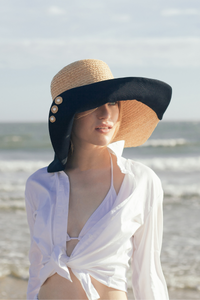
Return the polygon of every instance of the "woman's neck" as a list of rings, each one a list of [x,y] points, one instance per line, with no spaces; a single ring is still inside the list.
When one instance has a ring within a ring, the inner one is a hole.
[[[106,146],[102,147],[98,146],[94,146],[86,149],[82,148],[77,148],[69,155],[66,167],[66,170],[78,169],[81,171],[89,170],[90,169],[100,169],[104,168],[109,165],[110,165],[110,157],[109,152]]]

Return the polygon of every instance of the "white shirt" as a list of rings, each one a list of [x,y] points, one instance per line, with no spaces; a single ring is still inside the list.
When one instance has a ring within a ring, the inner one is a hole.
[[[109,151],[117,156],[117,163],[125,177],[112,209],[108,212],[82,236],[69,258],[66,253],[66,240],[69,192],[69,182],[68,177],[64,171],[53,173],[48,173],[46,168],[41,169],[31,175],[27,181],[25,196],[28,223],[30,228],[31,244],[29,254],[30,263],[27,299],[36,299],[40,288],[47,278],[56,273],[71,281],[68,266],[80,281],[89,300],[99,299],[99,295],[91,282],[90,275],[104,285],[123,291],[127,291],[126,273],[131,259],[133,293],[136,300],[169,300],[166,284],[160,264],[160,255],[162,239],[163,218],[162,207],[163,192],[159,178],[151,169],[137,162],[120,157],[123,150],[123,141],[109,145]]]

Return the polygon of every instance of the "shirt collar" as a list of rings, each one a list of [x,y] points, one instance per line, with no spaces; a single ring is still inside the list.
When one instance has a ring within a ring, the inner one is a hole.
[[[112,153],[116,155],[117,158],[120,158],[122,155],[125,143],[125,141],[123,140],[121,140],[110,144],[107,146],[111,151]]]
[[[109,151],[110,152],[114,154],[117,158],[117,163],[122,173],[128,173],[134,176],[134,174],[132,173],[129,160],[126,159],[122,157],[122,153],[124,148],[125,142],[124,140],[121,140],[110,144],[107,146]]]

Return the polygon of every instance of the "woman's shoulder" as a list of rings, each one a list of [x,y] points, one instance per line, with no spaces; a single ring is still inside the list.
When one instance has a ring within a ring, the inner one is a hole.
[[[29,181],[33,180],[37,181],[43,179],[41,178],[46,178],[50,176],[47,176],[52,174],[53,173],[48,173],[47,168],[48,167],[44,167],[40,169],[39,169],[30,175],[28,179],[26,180]]]
[[[134,181],[135,185],[135,193],[137,189],[137,191],[140,196],[140,203],[144,208],[145,212],[146,210],[146,216],[150,210],[151,210],[152,206],[156,206],[163,202],[163,190],[160,178],[158,176],[151,168],[140,162],[133,160],[127,160],[129,171],[133,176]]]
[[[41,187],[46,188],[48,189],[49,187],[53,188],[55,180],[55,173],[48,173],[47,168],[48,167],[45,167],[38,170],[28,177],[26,184],[26,189],[28,189],[35,188],[40,186]]]
[[[56,179],[56,173],[48,173],[47,171],[47,167],[38,170],[31,175],[27,180],[25,190],[25,198],[26,202],[30,204],[36,209],[41,205],[48,199],[51,201],[52,195],[56,194],[52,191],[55,190],[56,182],[55,177]]]
[[[126,166],[129,170],[130,171],[136,176],[147,176],[153,178],[151,179],[159,180],[159,178],[155,172],[155,171],[151,169],[151,168],[144,164],[136,160],[122,158],[125,162]]]
[[[146,186],[153,187],[159,190],[161,190],[162,189],[160,177],[159,179],[158,175],[155,173],[156,172],[146,165],[140,162],[135,160],[127,159],[126,163],[127,167],[131,173],[133,175],[137,185],[141,185],[142,184]]]

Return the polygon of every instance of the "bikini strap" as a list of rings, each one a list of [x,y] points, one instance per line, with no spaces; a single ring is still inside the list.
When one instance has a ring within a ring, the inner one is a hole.
[[[111,188],[114,188],[113,181],[113,163],[111,154],[110,153],[111,165]]]
[[[110,190],[112,194],[112,195],[114,198],[114,200],[117,196],[116,189],[115,191],[113,180],[113,162],[111,154],[110,153],[111,163],[111,181]]]

